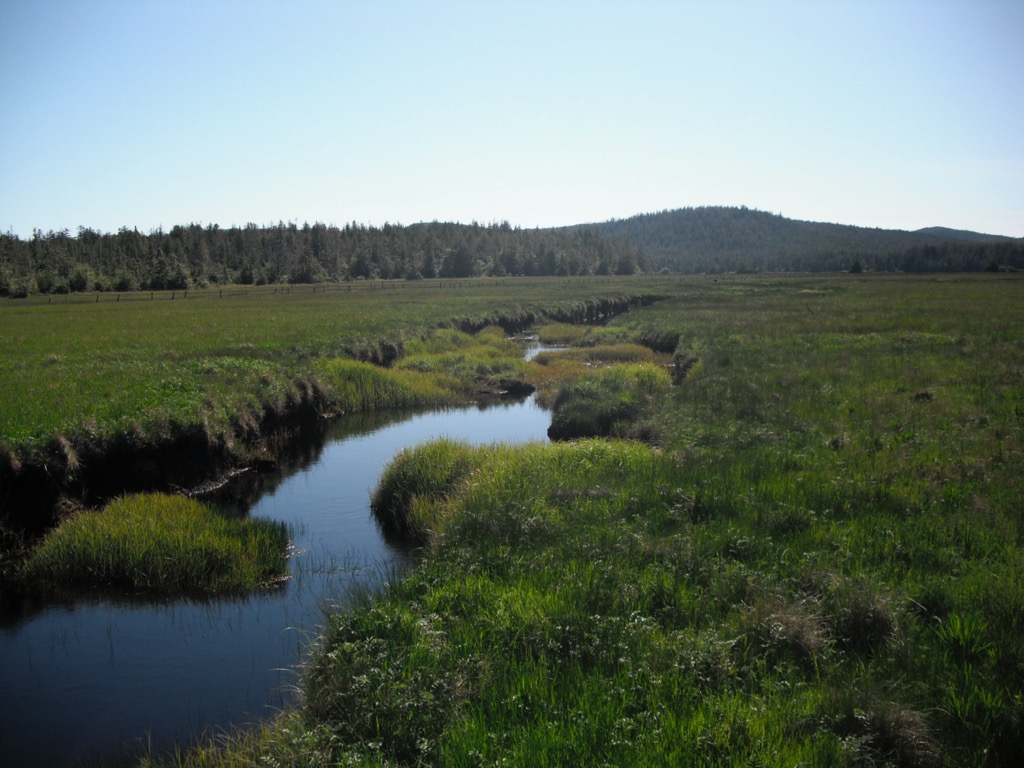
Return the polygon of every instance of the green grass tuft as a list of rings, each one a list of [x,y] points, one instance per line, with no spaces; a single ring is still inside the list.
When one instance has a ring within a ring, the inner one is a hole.
[[[441,524],[442,506],[459,488],[480,465],[479,452],[464,443],[451,440],[440,440],[402,451],[386,468],[371,499],[371,509],[385,533],[405,542],[419,544],[426,543]]]
[[[563,387],[554,400],[552,422],[548,435],[556,439],[571,439],[583,437],[633,436],[632,428],[646,411],[653,396],[667,392],[670,384],[669,374],[663,369],[652,364],[615,365]]]
[[[313,366],[320,380],[331,394],[332,405],[341,412],[355,412],[373,410],[398,409],[442,404],[452,401],[452,389],[440,377],[407,370],[397,370],[344,358],[332,358],[318,361]]]
[[[121,497],[99,512],[82,512],[67,520],[35,546],[24,565],[24,578],[30,581],[116,587],[178,593],[235,591],[266,585],[286,575],[287,530],[285,524],[256,519],[233,519],[189,498],[160,494],[144,494]]]

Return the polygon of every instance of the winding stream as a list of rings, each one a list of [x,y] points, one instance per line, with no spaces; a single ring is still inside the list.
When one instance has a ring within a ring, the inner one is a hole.
[[[410,557],[383,540],[369,510],[369,497],[384,466],[399,450],[443,435],[473,443],[544,441],[551,416],[530,400],[416,414],[396,423],[393,413],[340,420],[250,508],[251,514],[288,522],[297,553],[291,562],[292,578],[278,589],[241,598],[201,600],[185,599],[154,601],[126,595],[76,596],[58,604],[24,605],[0,622],[0,661],[4,690],[0,712],[0,763],[15,766],[78,765],[87,760],[110,760],[148,746],[158,751],[202,734],[253,722],[294,701],[299,678],[295,670],[322,620],[324,606],[344,605],[346,593],[363,585],[370,587],[402,571]]]

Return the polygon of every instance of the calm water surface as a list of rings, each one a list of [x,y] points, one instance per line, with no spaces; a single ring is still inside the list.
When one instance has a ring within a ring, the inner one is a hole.
[[[293,701],[299,680],[295,670],[308,643],[315,639],[325,605],[344,605],[346,591],[357,585],[373,586],[407,568],[408,556],[383,541],[369,511],[369,497],[384,466],[399,450],[443,435],[475,443],[544,441],[551,416],[529,400],[519,403],[455,409],[412,416],[395,424],[393,414],[340,422],[332,427],[314,460],[298,467],[252,506],[251,514],[288,522],[298,554],[291,560],[292,579],[279,589],[236,599],[143,601],[130,596],[76,597],[59,604],[25,605],[14,617],[6,616],[0,631],[0,669],[5,691],[0,703],[0,764],[15,766],[77,765],[98,757],[108,760],[145,744],[158,750],[199,734],[254,721]]]

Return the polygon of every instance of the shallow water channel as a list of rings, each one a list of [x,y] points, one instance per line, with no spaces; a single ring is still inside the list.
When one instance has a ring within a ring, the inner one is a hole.
[[[273,591],[229,599],[145,601],[133,596],[75,596],[55,604],[24,606],[0,623],[0,666],[4,688],[0,712],[0,764],[16,766],[76,765],[96,759],[107,761],[147,746],[159,751],[202,734],[254,722],[295,700],[296,668],[323,619],[323,606],[344,605],[346,593],[397,575],[408,564],[410,556],[384,542],[369,510],[369,497],[385,464],[400,450],[443,435],[475,443],[545,441],[551,415],[530,400],[423,413],[398,420],[395,414],[364,415],[338,421],[251,505],[251,514],[288,522],[297,553],[291,562],[292,579]]]

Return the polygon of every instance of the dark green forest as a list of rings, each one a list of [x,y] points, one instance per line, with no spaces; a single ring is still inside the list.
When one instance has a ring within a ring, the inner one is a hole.
[[[699,207],[645,214],[595,225],[605,235],[625,238],[643,248],[653,268],[688,273],[755,272],[828,272],[845,271],[958,272],[1024,268],[1024,240],[935,227],[914,232],[792,220],[780,215],[741,207]]]
[[[651,269],[640,248],[624,239],[601,235],[594,227],[567,231],[518,229],[504,223],[490,225],[441,223],[369,227],[353,224],[342,228],[320,224],[279,223],[275,225],[224,228],[194,224],[144,234],[126,227],[110,235],[82,227],[74,237],[68,231],[36,233],[27,241],[11,234],[0,235],[0,295],[23,296],[34,293],[187,289],[218,284],[317,283],[369,279],[463,278],[476,276],[585,275],[626,275]]]
[[[648,214],[597,224],[545,229],[521,229],[504,222],[491,225],[442,223],[369,227],[353,223],[344,227],[288,223],[225,228],[192,224],[143,234],[133,228],[107,234],[81,226],[75,236],[68,231],[35,232],[26,241],[11,233],[0,234],[0,296],[96,291],[173,290],[224,284],[274,284],[339,282],[366,279],[405,279],[528,276],[625,275],[656,270],[684,273],[877,271],[882,272],[970,272],[1024,269],[1024,240],[935,227],[913,232],[800,221],[743,207],[698,207]]]

